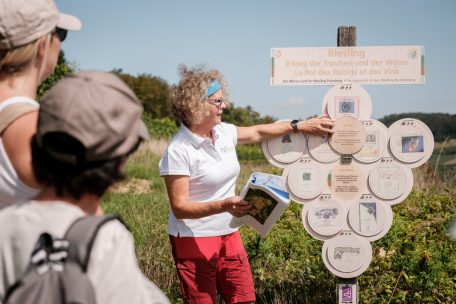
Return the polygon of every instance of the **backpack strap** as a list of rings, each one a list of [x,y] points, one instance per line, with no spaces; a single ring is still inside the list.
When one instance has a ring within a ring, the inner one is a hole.
[[[13,122],[20,117],[33,111],[37,111],[39,107],[37,103],[26,100],[22,101],[18,101],[15,99],[11,99],[12,102],[4,101],[0,107],[0,134],[2,134],[5,129]]]
[[[83,271],[87,271],[90,255],[93,245],[95,239],[99,229],[106,223],[113,220],[118,220],[122,222],[119,216],[115,215],[105,215],[101,216],[91,216],[78,218],[68,229],[64,238],[70,243],[69,247],[68,258],[74,260],[81,266]]]

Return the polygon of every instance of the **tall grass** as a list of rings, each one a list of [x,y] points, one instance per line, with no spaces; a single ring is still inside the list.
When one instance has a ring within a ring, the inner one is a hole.
[[[450,183],[443,177],[433,180],[433,168],[424,166],[414,170],[415,184],[414,191],[403,203],[393,206],[394,218],[393,226],[385,237],[373,243],[373,258],[369,269],[358,278],[360,303],[455,303],[456,295],[456,242],[449,240],[446,234],[447,226],[456,210],[455,185]],[[241,235],[251,262],[257,296],[257,303],[302,303],[323,304],[337,302],[335,288],[337,280],[324,266],[321,256],[322,243],[308,235],[301,222],[301,205],[292,203],[265,239],[247,227],[241,227]],[[178,281],[173,263],[166,229],[169,209],[169,205],[164,184],[158,173],[158,161],[166,142],[151,141],[142,145],[137,153],[130,158],[126,168],[129,179],[112,189],[106,196],[103,204],[105,211],[120,214],[132,231],[141,268],[148,277],[167,293],[172,303],[181,303]],[[281,170],[270,165],[263,159],[241,160],[241,172],[237,185],[237,194],[250,174],[255,171],[281,174]],[[254,156],[255,151],[246,153]]]

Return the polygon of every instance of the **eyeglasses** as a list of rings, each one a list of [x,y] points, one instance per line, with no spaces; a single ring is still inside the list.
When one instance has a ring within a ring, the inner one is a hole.
[[[221,107],[222,103],[226,102],[225,101],[225,99],[208,99],[210,98],[206,99],[212,104],[218,107]]]
[[[68,31],[64,29],[56,27],[52,33],[52,34],[56,34],[58,38],[61,41],[59,42],[63,42],[66,39]]]

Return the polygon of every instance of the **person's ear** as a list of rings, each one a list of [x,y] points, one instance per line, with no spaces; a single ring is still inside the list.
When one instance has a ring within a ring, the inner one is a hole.
[[[39,69],[40,73],[43,67],[43,63],[47,55],[48,50],[50,42],[51,41],[49,40],[53,38],[48,35],[43,35],[45,36],[40,37],[38,41],[37,50],[35,57],[35,60],[34,65]]]
[[[40,37],[38,42],[37,57],[42,59],[46,55],[46,51],[48,46],[47,47],[48,41],[48,36],[46,35],[41,37]],[[49,38],[52,39],[52,37]]]

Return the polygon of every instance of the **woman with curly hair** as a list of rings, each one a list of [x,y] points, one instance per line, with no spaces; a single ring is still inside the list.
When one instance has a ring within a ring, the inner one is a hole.
[[[219,71],[200,68],[188,68],[184,66],[180,68],[181,81],[172,88],[171,111],[182,127],[171,140],[160,162],[160,175],[164,178],[171,207],[169,216],[168,231],[174,259],[181,285],[181,291],[185,303],[216,303],[217,291],[226,303],[253,303],[255,299],[254,285],[248,260],[238,229],[230,224],[233,218],[245,215],[252,206],[235,195],[235,187],[240,168],[235,149],[235,145],[254,143],[293,132],[304,132],[323,136],[332,133],[333,121],[323,116],[291,124],[287,122],[241,127],[222,122],[223,111],[229,106],[227,88],[224,78]]]

